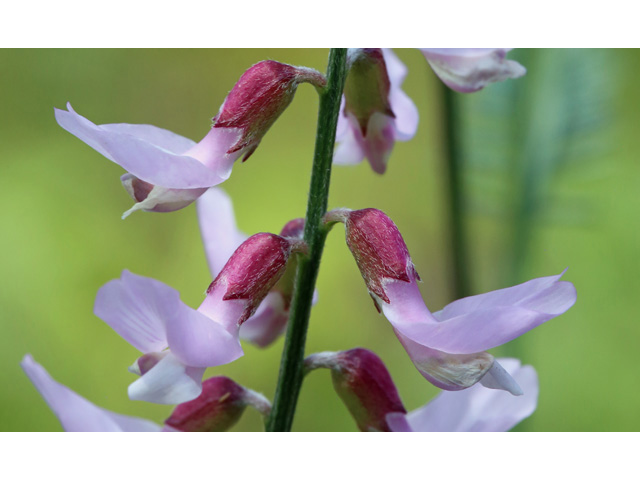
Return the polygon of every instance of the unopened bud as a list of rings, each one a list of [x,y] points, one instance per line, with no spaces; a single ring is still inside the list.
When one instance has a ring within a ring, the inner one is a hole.
[[[380,300],[389,303],[389,299],[385,291],[385,284],[391,281],[396,280],[408,283],[419,279],[412,262],[406,245],[398,229],[392,220],[380,210],[370,208],[361,210],[352,211],[340,210],[334,219],[345,222],[346,242],[354,257],[370,293],[376,303]],[[332,221],[330,214],[327,220]]]
[[[357,120],[364,138],[366,137],[369,120],[374,113],[381,113],[390,117],[395,118],[389,102],[390,82],[383,54],[381,49],[349,49],[348,56],[349,71],[346,79],[344,91],[345,101],[345,112],[350,112]]]
[[[190,401],[177,406],[169,418],[165,421],[165,425],[171,429],[186,432],[217,432],[226,431],[234,425],[240,419],[247,405],[255,406],[263,415],[269,414],[270,406],[268,400],[261,395],[243,387],[227,377],[220,376],[210,378],[203,382],[201,395]]]
[[[311,355],[305,360],[305,367],[307,371],[319,368],[330,368],[334,389],[342,400],[355,420],[360,431],[390,431],[386,418],[387,414],[395,412],[406,413],[398,392],[389,373],[381,359],[374,353],[361,347],[346,351],[338,352],[324,352]]]
[[[241,129],[243,133],[240,139],[228,150],[228,154],[243,150],[245,160],[255,151],[263,136],[292,101],[297,87],[301,83],[310,83],[319,89],[326,85],[326,79],[322,74],[310,68],[293,66],[266,59],[249,68],[240,78],[226,98],[217,116],[213,119],[214,123],[213,128],[234,128]]]

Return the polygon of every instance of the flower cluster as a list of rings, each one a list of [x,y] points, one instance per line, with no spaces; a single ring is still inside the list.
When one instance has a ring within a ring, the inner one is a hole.
[[[418,285],[420,279],[399,229],[384,212],[371,208],[356,210],[342,208],[326,212],[319,226],[302,218],[292,219],[277,234],[264,232],[248,236],[237,228],[231,197],[215,186],[227,179],[237,158],[247,159],[255,152],[263,136],[292,101],[299,83],[311,83],[322,96],[333,84],[315,70],[266,60],[247,69],[225,99],[208,134],[198,143],[152,125],[94,124],[71,109],[54,111],[60,126],[126,170],[120,181],[136,203],[123,217],[134,211],[171,212],[195,202],[204,248],[212,279],[198,308],[184,304],[178,291],[160,281],[124,270],[119,278],[107,282],[97,293],[93,313],[141,353],[128,369],[139,377],[128,386],[130,399],[177,406],[162,426],[143,419],[124,416],[99,408],[55,380],[27,354],[21,365],[67,431],[224,431],[234,426],[248,405],[258,410],[268,422],[271,412],[270,400],[224,376],[203,379],[206,369],[233,362],[244,354],[242,340],[266,348],[282,335],[295,319],[301,268],[310,263],[313,231],[326,235],[335,223],[344,223],[347,244],[378,311],[385,316],[414,365],[426,380],[445,392],[420,409],[408,414],[383,360],[365,348],[311,354],[297,367],[306,374],[318,368],[329,368],[335,390],[362,431],[469,431],[508,430],[535,410],[538,391],[537,374],[517,359],[495,359],[487,350],[503,344],[567,311],[576,300],[575,288],[558,275],[531,280],[520,285],[455,301],[434,314],[425,305]],[[407,141],[417,133],[418,109],[401,89],[408,70],[390,49],[350,49],[345,56],[342,94],[336,129],[326,137],[339,141],[332,160],[337,164],[355,164],[367,158],[375,173],[385,173],[395,140]],[[427,60],[446,85],[463,93],[477,90],[489,83],[524,74],[523,66],[505,59],[506,49],[421,49]],[[307,308],[318,300],[311,283]]]

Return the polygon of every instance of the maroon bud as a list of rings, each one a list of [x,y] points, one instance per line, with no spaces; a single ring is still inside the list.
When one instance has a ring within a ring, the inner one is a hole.
[[[390,431],[386,418],[387,414],[395,412],[407,414],[392,379],[384,364],[376,354],[360,347],[346,351],[338,352],[324,352],[311,355],[305,361],[305,366],[308,371],[318,368],[330,368],[334,389],[342,400],[355,420],[360,431]]]
[[[251,404],[250,397],[255,394],[228,378],[223,376],[208,378],[202,385],[202,393],[195,399],[181,404],[176,407],[169,418],[165,421],[165,425],[175,430],[186,432],[217,432],[226,431],[234,425],[239,420],[247,405]]]
[[[371,295],[376,299],[389,303],[389,300],[384,290],[385,283],[390,280],[409,282],[419,277],[413,266],[407,247],[398,229],[392,220],[380,210],[370,208],[347,212],[341,211],[346,218],[345,224],[346,236],[346,242],[354,257]]]
[[[239,141],[228,150],[229,154],[245,149],[244,161],[255,151],[263,136],[292,101],[298,85],[307,82],[318,88],[326,86],[326,79],[322,74],[310,68],[293,66],[270,60],[266,60],[258,63],[249,68],[240,78],[226,98],[217,116],[213,119],[214,123],[213,128],[235,128],[242,129],[243,133]]]
[[[288,237],[300,239],[303,237],[305,225],[305,218],[298,218],[290,221],[283,227],[279,235],[283,237]]]
[[[247,300],[247,305],[238,323],[239,326],[252,315],[264,298],[279,280],[285,272],[292,248],[292,242],[278,235],[267,233],[259,233],[252,236],[240,245],[227,262],[220,273],[207,289],[208,294],[212,293],[214,289],[222,288],[224,292],[222,300],[234,300],[238,299]]]
[[[367,127],[372,114],[381,113],[390,117],[395,118],[389,102],[390,82],[383,54],[381,49],[350,49],[348,55],[349,70],[344,89],[345,105],[345,113],[349,112],[356,118],[364,138],[367,134]]]

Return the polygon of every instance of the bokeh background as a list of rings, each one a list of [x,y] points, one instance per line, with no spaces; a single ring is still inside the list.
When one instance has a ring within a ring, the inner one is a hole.
[[[119,217],[132,203],[118,181],[123,170],[56,125],[52,109],[70,102],[78,112],[96,123],[150,123],[199,141],[205,135],[223,99],[245,69],[264,58],[326,70],[327,50],[0,50],[0,203],[2,207],[0,246],[0,431],[60,431],[59,423],[18,365],[27,351],[58,380],[101,407],[162,422],[172,408],[127,400],[126,387],[135,378],[126,370],[138,353],[91,312],[97,289],[125,269],[156,278],[179,290],[185,303],[197,307],[210,281],[193,206],[168,214],[135,213],[123,222]],[[640,400],[638,296],[640,177],[639,92],[637,88],[640,54],[635,50],[517,50],[511,54],[530,70],[525,77],[457,98],[464,155],[463,189],[469,276],[474,294],[561,272],[576,285],[579,300],[571,310],[493,354],[514,354],[537,369],[540,379],[539,409],[517,429],[543,431],[640,431]],[[396,144],[386,175],[375,175],[367,165],[334,168],[329,205],[333,207],[376,207],[388,213],[401,230],[423,281],[422,293],[433,312],[451,301],[451,257],[447,213],[441,85],[417,50],[396,51],[410,69],[404,88],[420,110],[420,126],[413,141]],[[291,218],[304,216],[315,133],[318,97],[312,87],[302,84],[291,106],[267,134],[256,153],[245,164],[236,164],[232,177],[222,185],[234,200],[238,223],[243,232],[278,231]],[[413,367],[387,322],[375,310],[338,225],[328,239],[318,282],[320,301],[312,312],[307,352],[367,347],[378,353],[387,364],[408,410],[421,406],[438,393]],[[318,371],[306,378],[293,429],[305,431],[353,431],[356,426],[333,391],[328,371]],[[206,375],[224,374],[272,398],[283,339],[264,350],[246,344],[243,359],[211,370]],[[262,430],[260,415],[248,410],[233,430]]]

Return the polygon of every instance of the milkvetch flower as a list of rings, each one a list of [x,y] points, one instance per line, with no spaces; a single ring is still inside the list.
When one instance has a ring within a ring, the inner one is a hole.
[[[574,286],[569,282],[560,281],[561,275],[540,278],[509,288],[457,300],[433,315],[424,303],[418,285],[419,277],[414,267],[404,240],[392,220],[379,210],[371,209],[352,211],[344,209],[329,212],[326,217],[328,223],[340,221],[345,224],[347,244],[354,257],[376,306],[389,321],[415,366],[425,378],[438,387],[447,390],[459,390],[467,388],[480,381],[485,387],[504,389],[515,395],[522,394],[521,389],[504,368],[486,350],[503,344],[563,313],[575,303],[576,293]]]
[[[536,371],[530,366],[521,366],[519,360],[501,357],[500,362],[514,379],[522,385],[525,394],[516,397],[499,390],[490,390],[477,385],[460,392],[443,392],[425,406],[407,414],[396,387],[384,363],[374,352],[360,347],[345,351],[315,353],[305,358],[305,369],[306,373],[319,368],[330,369],[334,389],[349,411],[361,431],[437,432],[442,431],[507,431],[534,412],[538,395],[538,381]]]
[[[156,280],[132,274],[125,270],[121,278],[108,283],[99,290],[93,312],[108,324],[128,342],[143,353],[130,369],[142,376],[128,387],[131,399],[170,404],[182,403],[197,397],[201,391],[201,379],[206,368],[232,362],[244,354],[238,338],[238,329],[256,310],[264,298],[283,275],[290,255],[300,247],[300,242],[267,233],[261,233],[252,236],[239,246],[208,288],[206,298],[196,311],[181,302],[178,291]]]
[[[67,387],[55,381],[41,365],[34,361],[31,355],[25,355],[21,363],[22,368],[58,418],[64,430],[79,432],[97,432],[120,431],[129,432],[160,431],[161,427],[153,422],[144,419],[118,414],[96,406]]]
[[[392,412],[385,417],[391,431],[438,432],[501,432],[508,431],[536,410],[538,395],[538,378],[534,368],[530,365],[522,366],[519,360],[512,358],[499,358],[500,363],[505,369],[522,388],[523,395],[515,397],[503,391],[486,389],[477,384],[461,392],[444,391],[426,405],[407,414]]]
[[[511,78],[517,78],[522,76],[526,73],[526,69],[516,61],[506,59],[506,53],[512,49],[470,48],[431,48],[429,49],[420,49],[437,76],[450,88],[459,92],[466,93],[474,92],[484,88],[487,84]]]
[[[215,278],[233,252],[247,237],[237,226],[230,197],[219,188],[211,188],[196,203],[201,234],[206,256],[211,274]],[[261,347],[266,347],[278,338],[286,328],[289,316],[289,311],[298,256],[294,256],[289,259],[283,276],[266,296],[252,316],[241,326],[239,334],[241,339],[249,341]],[[302,240],[305,219],[296,219],[286,223],[279,235],[297,242]],[[314,305],[318,296],[314,295]]]
[[[34,361],[30,355],[25,355],[20,365],[60,421],[64,431],[81,432],[105,432],[109,431],[132,432],[177,431],[190,432],[203,431],[216,432],[225,431],[232,427],[240,418],[247,406],[252,406],[265,416],[269,414],[271,406],[269,401],[261,394],[240,385],[226,377],[212,377],[202,382],[202,393],[193,400],[177,405],[169,418],[165,420],[163,429],[155,423],[145,419],[118,414],[96,406],[67,387],[55,381],[41,365]]]
[[[327,82],[319,72],[305,67],[296,67],[269,60],[255,64],[242,75],[223,103],[208,134],[198,143],[166,130],[149,125],[113,124],[97,125],[77,113],[67,104],[68,111],[55,109],[55,116],[59,125],[83,141],[110,160],[122,166],[128,173],[121,177],[123,186],[136,202],[132,208],[123,214],[123,218],[137,210],[167,212],[181,209],[193,202],[209,188],[222,182],[230,176],[234,162],[242,156],[245,160],[255,151],[266,132],[291,102],[299,83],[309,82],[319,89]]]
[[[366,157],[375,173],[385,173],[388,160],[396,140],[407,141],[415,135],[418,123],[418,112],[416,106],[400,88],[408,71],[405,66],[390,49],[349,49],[347,59],[349,71],[345,85],[343,100],[336,133],[337,147],[334,156],[334,163],[344,165],[358,164]]]

